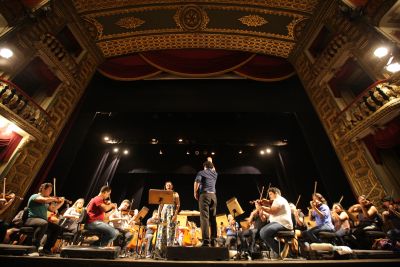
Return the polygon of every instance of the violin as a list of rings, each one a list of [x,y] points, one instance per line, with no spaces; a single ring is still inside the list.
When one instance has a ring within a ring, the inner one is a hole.
[[[0,199],[4,199],[8,201],[9,200],[13,198],[20,199],[18,200],[23,200],[23,198],[14,194],[14,193],[9,194],[5,194],[5,198],[4,195],[4,193],[0,193]]]

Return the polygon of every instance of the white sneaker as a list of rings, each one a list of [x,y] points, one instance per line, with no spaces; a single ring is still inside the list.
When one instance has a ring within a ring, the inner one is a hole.
[[[37,252],[33,252],[26,255],[34,257],[39,257],[39,253]]]

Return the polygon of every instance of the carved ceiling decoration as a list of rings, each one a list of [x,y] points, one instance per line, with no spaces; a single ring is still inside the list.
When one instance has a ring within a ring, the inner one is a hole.
[[[270,55],[287,58],[295,45],[297,40],[316,8],[319,0],[273,0],[269,1],[253,0],[249,1],[237,0],[197,0],[193,1],[153,0],[101,0],[72,0],[79,14],[86,23],[86,27],[106,57],[112,57],[146,51],[170,49],[201,48],[237,50]]]

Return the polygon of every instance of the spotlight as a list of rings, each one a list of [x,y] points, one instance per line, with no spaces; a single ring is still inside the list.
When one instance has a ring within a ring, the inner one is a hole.
[[[239,150],[238,153],[241,154],[243,153],[242,150]]]
[[[387,71],[392,72],[390,73],[395,73],[399,71],[400,71],[400,64],[397,62],[395,62],[387,66],[386,67]]]
[[[265,153],[264,149],[263,151],[262,149],[260,152],[261,155],[264,155]]]
[[[125,150],[124,149],[123,154],[128,155],[129,154],[129,150]]]
[[[178,140],[179,143],[182,143],[183,141],[182,137],[181,139],[180,137]]]
[[[388,49],[384,47],[380,47],[378,48],[374,51],[374,55],[379,58],[381,58],[387,55],[389,51],[388,50]]]
[[[190,155],[190,152],[188,151],[185,153],[188,155]]]
[[[159,154],[162,155],[163,155],[163,151],[161,150],[159,150]]]
[[[211,155],[215,155],[215,152],[211,152]]]
[[[269,154],[273,151],[269,148],[267,148],[266,151],[267,154]]]
[[[113,150],[116,154],[119,150],[117,147],[113,149]]]
[[[151,140],[151,144],[157,144],[158,142],[159,141],[155,138],[154,138],[152,139]]]
[[[7,48],[3,48],[1,49],[0,50],[0,56],[6,59],[8,59],[12,57],[13,55],[13,54],[12,50],[11,50]]]
[[[107,136],[106,135],[103,139],[105,140],[103,141],[109,141],[111,139]]]
[[[197,156],[198,156],[200,152],[197,150],[195,152],[196,157]]]

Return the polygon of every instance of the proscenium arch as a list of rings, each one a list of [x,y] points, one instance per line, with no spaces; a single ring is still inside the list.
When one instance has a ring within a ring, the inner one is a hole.
[[[222,49],[243,51],[287,58],[294,47],[298,38],[318,4],[319,0],[308,0],[264,1],[220,0],[192,1],[154,0],[146,1],[138,0],[120,1],[116,2],[108,0],[102,1],[80,0],[73,0],[74,4],[80,16],[86,23],[87,28],[106,58],[147,51],[170,49],[188,49],[193,48]]]

